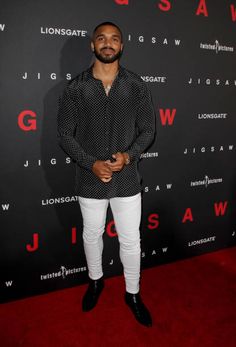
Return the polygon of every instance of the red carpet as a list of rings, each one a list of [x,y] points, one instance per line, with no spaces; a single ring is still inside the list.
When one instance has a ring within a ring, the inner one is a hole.
[[[124,286],[122,277],[107,279],[104,290],[97,307],[93,311],[86,313],[81,313],[81,298],[85,290],[85,285],[52,293],[0,305],[0,347],[59,347],[122,346],[196,347],[236,347],[236,247],[224,250],[142,271],[142,297],[152,313],[154,323],[152,328],[146,328],[136,323],[131,313],[124,303],[123,298]]]

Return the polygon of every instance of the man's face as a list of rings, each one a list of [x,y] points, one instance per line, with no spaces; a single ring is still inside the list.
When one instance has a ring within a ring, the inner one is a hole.
[[[105,25],[98,28],[95,33],[91,45],[92,50],[93,50],[97,59],[102,62],[106,64],[112,63],[118,59],[120,58],[123,47],[123,45],[121,41],[121,35],[119,31],[116,27],[108,25]]]

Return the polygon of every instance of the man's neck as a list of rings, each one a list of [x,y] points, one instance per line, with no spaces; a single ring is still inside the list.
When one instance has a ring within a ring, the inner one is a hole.
[[[99,78],[99,79],[103,79],[112,78],[116,75],[119,69],[119,65],[118,60],[112,63],[108,64],[103,63],[96,59],[96,60],[93,67],[93,74]]]

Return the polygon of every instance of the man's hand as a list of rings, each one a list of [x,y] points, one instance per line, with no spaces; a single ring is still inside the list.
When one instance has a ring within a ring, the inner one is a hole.
[[[92,170],[95,175],[101,180],[105,183],[110,182],[112,178],[112,171],[110,167],[109,166],[107,161],[97,160],[93,165]]]
[[[117,152],[117,153],[112,155],[112,158],[116,160],[114,162],[108,161],[107,162],[108,165],[111,170],[111,171],[115,172],[116,171],[121,171],[129,158],[128,154],[126,153]]]

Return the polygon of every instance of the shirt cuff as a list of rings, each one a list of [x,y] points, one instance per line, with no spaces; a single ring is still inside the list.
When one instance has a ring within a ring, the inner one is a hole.
[[[90,171],[92,171],[93,164],[95,163],[97,159],[95,157],[89,156],[83,161],[82,165],[80,162],[77,162],[79,166],[81,166]]]

